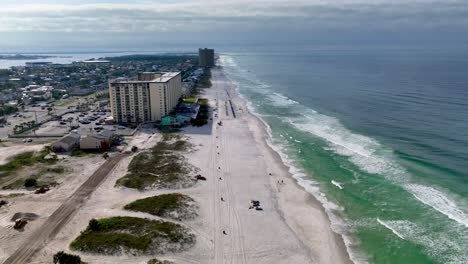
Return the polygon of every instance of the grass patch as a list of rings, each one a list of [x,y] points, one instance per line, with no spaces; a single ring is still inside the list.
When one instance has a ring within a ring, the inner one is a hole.
[[[49,168],[48,168],[44,171],[47,172],[58,174],[61,174],[65,172],[65,168],[60,166],[59,167]]]
[[[71,152],[70,156],[75,157],[82,157],[88,155],[89,153],[79,149],[75,149]]]
[[[0,195],[0,198],[13,198],[20,197],[26,195],[26,193],[10,193],[12,194],[4,195]]]
[[[146,198],[137,200],[125,206],[124,209],[134,211],[145,212],[157,216],[162,217],[166,217],[179,220],[185,219],[189,219],[194,218],[197,214],[197,207],[193,199],[189,196],[177,193],[173,193],[169,194],[165,194]]]
[[[38,152],[27,152],[21,153],[13,157],[5,164],[0,166],[0,176],[6,176],[16,171],[25,166],[31,166],[37,163],[42,163],[53,164],[57,162],[57,159],[44,159],[51,151],[47,147],[42,150]]]
[[[70,245],[71,249],[93,253],[114,254],[128,253],[141,254],[155,254],[164,253],[168,251],[173,252],[184,250],[192,246],[195,241],[195,236],[189,233],[186,228],[174,223],[162,221],[151,220],[142,218],[128,217],[114,217],[97,220],[97,225],[93,223],[93,227],[89,226]]]
[[[196,102],[197,100],[197,98],[193,97],[191,98],[184,98],[183,101],[184,103],[188,103],[192,104]]]
[[[188,142],[182,139],[179,135],[173,134],[164,134],[162,140],[155,145],[149,152],[142,152],[133,158],[128,167],[128,173],[117,181],[117,185],[143,190],[144,189],[157,187],[166,188],[181,188],[188,187],[194,184],[192,180],[188,176],[196,169],[188,163],[182,153],[191,149],[192,145]]]

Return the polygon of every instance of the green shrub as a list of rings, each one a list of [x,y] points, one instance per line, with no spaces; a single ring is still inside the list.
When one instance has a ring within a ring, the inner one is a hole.
[[[71,156],[76,157],[82,157],[88,154],[88,153],[84,151],[79,149],[76,149],[72,151]]]
[[[34,178],[27,178],[24,183],[24,185],[26,188],[31,187],[36,187],[37,185],[37,180]]]
[[[76,255],[68,254],[62,251],[60,251],[53,256],[53,263],[56,264],[81,264],[82,262],[80,257]]]
[[[162,260],[162,261],[158,259],[154,258],[152,259],[151,259],[146,263],[149,264],[173,264],[173,262],[165,260]]]
[[[99,231],[99,222],[95,219],[94,218],[89,221],[89,226],[90,230],[95,231]]]

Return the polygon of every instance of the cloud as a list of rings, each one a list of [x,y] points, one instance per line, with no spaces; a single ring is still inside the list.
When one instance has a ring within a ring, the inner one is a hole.
[[[341,29],[361,27],[378,30],[391,30],[401,28],[468,28],[468,1],[450,0],[398,0],[394,1],[374,0],[343,0],[339,1],[305,0],[282,1],[270,0],[189,1],[167,2],[142,1],[135,3],[101,3],[91,4],[75,0],[65,4],[56,4],[44,2],[40,4],[5,4],[0,10],[0,32],[132,32],[212,32],[230,30],[234,31],[279,30],[297,30],[326,28]]]

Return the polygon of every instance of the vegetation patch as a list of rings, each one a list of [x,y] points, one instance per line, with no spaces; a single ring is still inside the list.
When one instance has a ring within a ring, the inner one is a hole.
[[[21,153],[11,158],[6,164],[0,165],[0,177],[9,175],[12,173],[25,166],[31,166],[38,163],[42,163],[53,164],[57,162],[57,158],[50,159],[46,159],[46,156],[51,152],[50,148],[45,148],[38,152],[27,152]]]
[[[178,220],[188,219],[192,219],[198,215],[197,210],[198,208],[194,200],[189,196],[177,193],[173,193],[169,194],[165,194],[146,198],[137,200],[125,206],[124,209],[134,211],[145,212],[157,216],[161,217],[165,217]]]
[[[197,98],[196,97],[193,97],[189,98],[184,98],[183,101],[184,103],[188,103],[192,104],[196,102],[197,100]]]
[[[128,167],[128,173],[117,181],[117,185],[143,190],[143,189],[160,188],[184,188],[192,186],[195,182],[190,178],[190,174],[197,169],[187,162],[182,153],[189,150],[193,147],[189,142],[183,139],[179,136],[174,136],[174,134],[164,134],[162,140],[147,152],[142,152],[133,158]]]
[[[24,181],[24,185],[26,188],[35,187],[37,186],[37,179],[35,178],[28,178]]]
[[[197,119],[192,120],[191,122],[193,126],[202,126],[208,123],[208,120],[210,116],[210,109],[208,101],[208,99],[202,98],[198,100],[198,102],[200,106],[198,114],[196,118]]]
[[[174,264],[174,262],[166,260],[161,260],[154,258],[152,259],[151,259],[146,263],[149,264]]]
[[[56,181],[57,174],[64,174],[66,170],[63,166],[53,167],[45,168],[41,169],[38,173],[34,174],[30,174],[30,176],[26,178],[21,177],[17,180],[9,184],[2,187],[2,189],[19,189],[23,187],[28,188],[37,187],[35,188],[43,187],[47,187],[59,185]],[[37,168],[32,169],[37,171]]]
[[[113,217],[98,220],[92,219],[86,229],[69,245],[72,249],[86,252],[106,254],[112,255],[125,253],[134,254],[162,254],[166,252],[177,252],[185,250],[193,246],[195,242],[195,236],[189,232],[185,227],[174,223],[133,217]]]
[[[53,256],[53,263],[56,264],[83,264],[86,262],[82,262],[80,257],[76,255],[66,253],[62,251],[58,252]]]
[[[75,157],[81,157],[85,156],[89,154],[90,153],[79,149],[76,149],[72,151],[70,155],[70,156]]]
[[[44,171],[46,172],[58,174],[61,174],[65,172],[65,168],[60,166],[58,167],[48,168]]]

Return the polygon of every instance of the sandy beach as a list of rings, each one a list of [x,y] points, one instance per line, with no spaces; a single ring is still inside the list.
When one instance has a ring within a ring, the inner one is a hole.
[[[212,88],[206,90],[204,96],[209,99],[215,111],[212,122],[201,128],[188,127],[183,132],[196,149],[187,154],[188,161],[199,169],[199,173],[208,178],[187,189],[139,191],[115,186],[115,181],[125,175],[132,156],[124,157],[71,219],[33,258],[32,263],[50,263],[53,254],[61,250],[78,254],[88,263],[144,263],[153,257],[170,260],[178,263],[351,263],[342,239],[332,231],[329,220],[320,203],[296,183],[279,157],[267,144],[268,135],[262,122],[248,111],[244,101],[236,94],[235,88],[219,67],[212,71]],[[123,206],[137,199],[176,191],[188,195],[196,201],[199,207],[199,217],[179,223],[190,229],[196,236],[197,241],[194,247],[185,252],[158,256],[135,256],[131,255],[105,256],[70,251],[69,245],[87,225],[90,219],[114,216],[132,216],[161,219],[152,215],[123,210]],[[50,207],[41,207],[44,202],[23,198],[12,204],[5,216],[4,227],[13,232],[5,219],[18,209],[41,208],[33,211],[41,215],[40,219],[29,224],[25,234],[17,235],[12,243],[13,235],[0,238],[3,261],[17,246],[27,242],[28,235],[41,226],[52,212],[71,190],[63,186],[43,196],[49,201]],[[153,128],[144,128],[139,131],[129,144],[143,149],[153,147],[161,137]],[[102,161],[94,163],[80,174],[79,182],[83,182]],[[263,211],[249,209],[251,200],[259,200]],[[51,203],[50,199],[58,196],[62,198]]]

